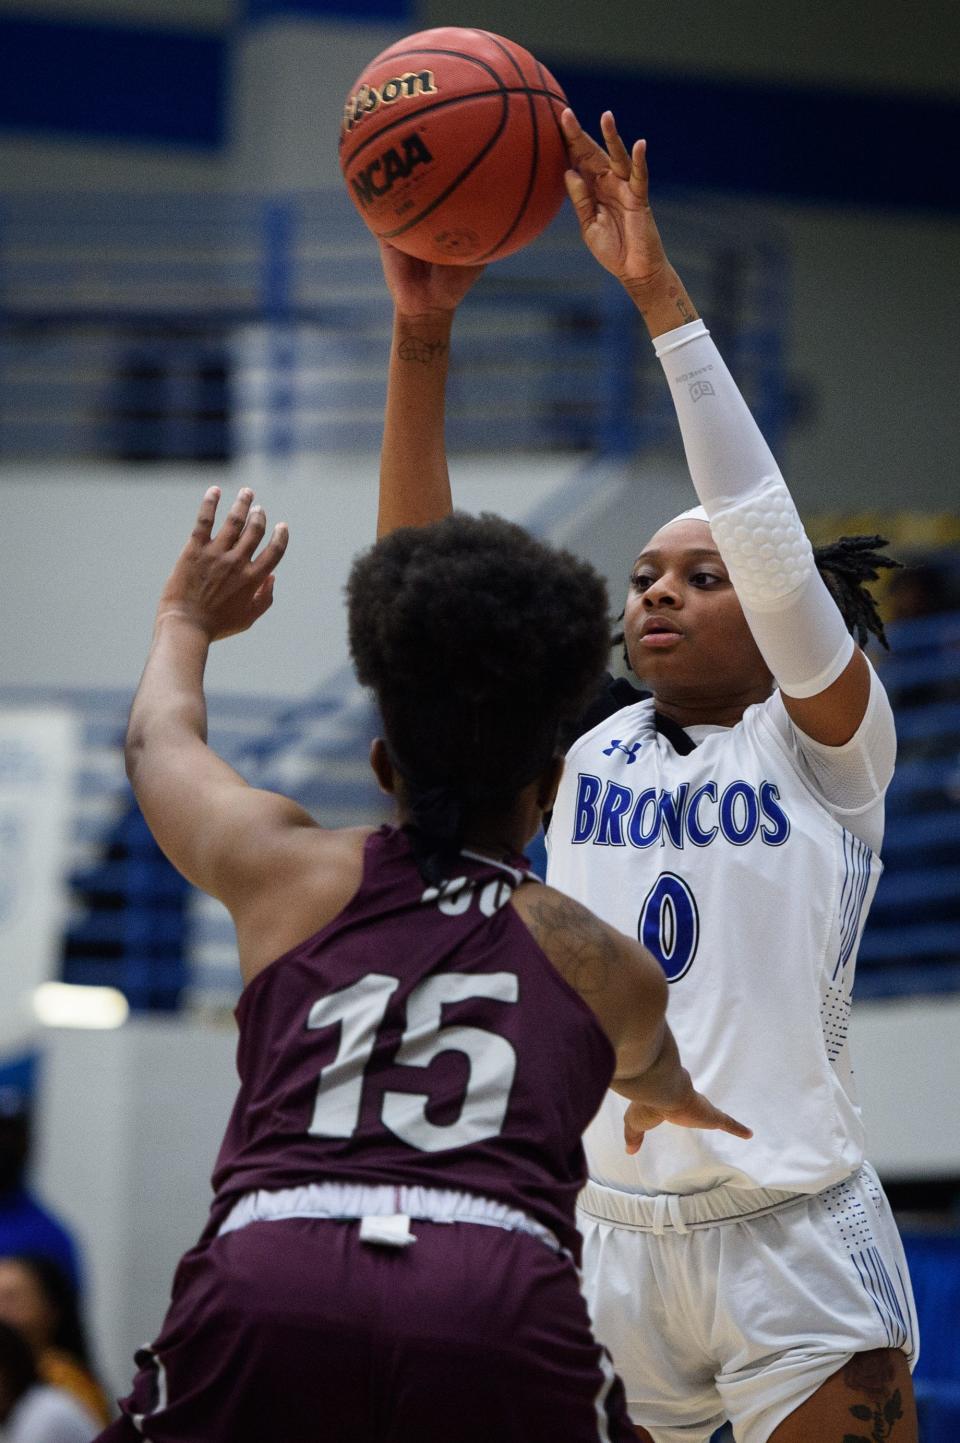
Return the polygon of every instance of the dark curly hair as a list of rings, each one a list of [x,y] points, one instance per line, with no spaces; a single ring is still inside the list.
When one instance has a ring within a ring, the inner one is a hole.
[[[347,585],[350,648],[358,679],[375,692],[393,762],[403,778],[414,832],[429,843],[430,877],[433,881],[443,860],[458,849],[471,816],[507,811],[520,789],[542,772],[557,751],[563,726],[577,716],[602,675],[609,646],[607,586],[587,563],[539,541],[519,527],[489,513],[476,517],[457,513],[431,525],[394,531],[355,561]]]

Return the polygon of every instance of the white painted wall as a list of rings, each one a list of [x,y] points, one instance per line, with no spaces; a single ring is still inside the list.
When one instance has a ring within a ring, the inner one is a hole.
[[[209,1178],[236,1090],[234,1026],[202,1027],[183,1018],[131,1021],[115,1032],[54,1029],[41,1038],[42,1061],[37,1132],[36,1176],[39,1192],[73,1229],[82,1247],[87,1279],[87,1317],[95,1360],[113,1392],[124,1392],[132,1374],[132,1351],[154,1337],[165,1311],[176,1261],[199,1237],[210,1202]]]
[[[231,162],[236,185],[249,188],[299,189],[341,184],[337,142],[344,104],[352,86],[369,61],[404,34],[402,27],[333,21],[318,22],[295,18],[275,20],[237,35],[234,49]]]
[[[241,483],[254,483],[270,523],[286,520],[292,537],[278,576],[275,605],[250,634],[215,646],[207,673],[209,691],[293,698],[308,694],[347,660],[342,591],[353,555],[372,542],[375,533],[377,458],[348,455],[326,457],[320,465],[291,467],[272,477],[198,467],[127,468],[6,468],[0,472],[0,505],[4,519],[5,561],[0,570],[0,675],[7,686],[135,687],[147,652],[155,607],[162,585],[187,537],[205,486],[216,483],[224,488],[221,512]],[[580,470],[580,458],[552,456],[541,458],[466,459],[456,467],[457,501],[468,511],[488,509],[519,521]]]

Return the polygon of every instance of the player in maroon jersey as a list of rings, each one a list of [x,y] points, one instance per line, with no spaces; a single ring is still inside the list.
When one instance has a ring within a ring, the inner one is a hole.
[[[631,1146],[660,1121],[749,1134],[694,1090],[665,1021],[664,973],[641,947],[531,877],[520,853],[551,803],[559,776],[558,735],[596,681],[609,648],[604,585],[587,566],[495,518],[453,517],[429,527],[397,531],[355,562],[348,587],[351,648],[359,678],[374,689],[387,733],[371,752],[377,779],[396,799],[400,827],[324,829],[291,800],[252,788],[206,746],[203,671],[210,642],[248,628],[268,607],[287,532],[278,526],[264,547],[265,515],[244,489],[214,536],[218,491],[211,487],[161,600],[152,648],[130,718],[127,771],[158,843],[188,879],[225,901],[235,921],[244,989],[238,1008],[240,1091],[215,1170],[212,1217],[199,1244],[180,1262],[165,1323],[103,1443],[146,1438],[162,1443],[578,1443],[632,1440],[620,1385],[593,1336],[578,1286],[574,1200],[586,1176],[580,1138],[611,1080],[631,1101]]]

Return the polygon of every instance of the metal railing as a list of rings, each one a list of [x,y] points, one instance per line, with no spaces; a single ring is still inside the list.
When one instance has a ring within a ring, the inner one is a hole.
[[[0,200],[0,459],[221,460],[235,457],[376,449],[381,424],[390,313],[376,246],[340,191],[265,197],[216,195],[26,195]],[[448,433],[451,450],[574,448],[624,455],[673,435],[672,409],[636,312],[622,290],[590,257],[565,211],[535,244],[493,266],[461,308],[449,386]],[[775,444],[783,416],[782,348],[787,295],[785,247],[777,231],[745,234],[737,211],[714,203],[705,219],[697,203],[664,200],[657,211],[678,265],[711,317],[711,326],[766,434]]]

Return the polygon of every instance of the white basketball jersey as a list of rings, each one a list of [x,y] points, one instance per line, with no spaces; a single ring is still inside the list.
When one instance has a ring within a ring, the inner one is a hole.
[[[840,824],[817,795],[772,717],[781,704],[778,694],[749,710],[734,728],[711,731],[689,755],[681,755],[657,729],[651,699],[615,712],[572,746],[548,835],[548,880],[628,935],[637,936],[662,963],[670,984],[669,1021],[696,1088],[754,1130],[752,1141],[663,1125],[648,1134],[637,1156],[626,1155],[621,1124],[627,1100],[609,1092],[585,1138],[590,1174],[606,1186],[642,1193],[688,1193],[720,1185],[815,1193],[850,1175],[863,1161],[863,1133],[847,1047],[847,1027],[857,948],[882,865],[870,847]]]

